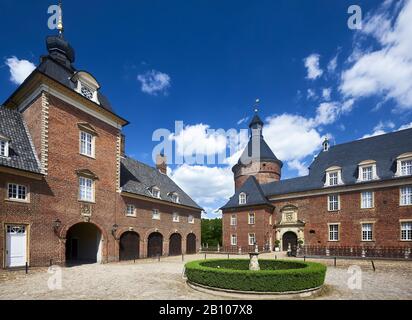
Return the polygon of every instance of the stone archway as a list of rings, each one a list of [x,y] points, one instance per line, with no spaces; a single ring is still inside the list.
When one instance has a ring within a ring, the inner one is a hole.
[[[182,253],[182,238],[180,234],[178,233],[174,233],[170,236],[169,243],[169,255],[172,256],[177,255],[181,255]]]
[[[158,232],[154,232],[149,235],[148,239],[147,248],[147,257],[152,257],[161,256],[163,253],[163,235]]]
[[[137,259],[139,258],[140,248],[140,238],[139,234],[133,231],[125,231],[120,238],[119,245],[119,260],[122,261],[132,260]]]
[[[283,251],[287,251],[288,249],[292,249],[292,250],[296,249],[298,243],[298,239],[297,234],[291,231],[288,231],[284,233],[282,237],[282,247]]]
[[[76,264],[81,264],[101,262],[102,260],[102,244],[103,238],[100,229],[92,223],[82,222],[76,224],[69,228],[66,234],[65,254],[66,262]]]

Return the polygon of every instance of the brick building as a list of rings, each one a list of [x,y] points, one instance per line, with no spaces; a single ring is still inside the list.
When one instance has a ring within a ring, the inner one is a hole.
[[[277,243],[282,251],[299,244],[318,246],[397,247],[412,247],[412,129],[404,130],[333,146],[326,139],[322,149],[311,165],[307,176],[281,180],[282,162],[277,159],[264,140],[262,133],[263,123],[256,114],[250,124],[251,134],[249,142],[239,161],[233,168],[235,184],[235,194],[222,209],[223,215],[223,247],[243,250],[256,243],[272,250]]]
[[[166,175],[166,158],[159,154],[155,168],[132,159],[124,154],[125,138],[122,134],[122,128],[129,122],[115,113],[108,100],[101,92],[99,83],[89,72],[77,70],[74,66],[75,54],[73,49],[61,34],[46,39],[48,54],[42,57],[39,65],[6,101],[0,111],[0,256],[3,267],[35,266],[72,261],[81,262],[106,262],[161,255],[173,255],[196,252],[200,244],[200,230],[201,208]]]

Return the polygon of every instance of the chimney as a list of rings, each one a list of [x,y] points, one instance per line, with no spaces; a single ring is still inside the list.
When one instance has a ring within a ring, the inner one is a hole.
[[[121,157],[125,157],[125,140],[126,138],[124,134],[121,134],[120,150],[120,153]]]
[[[156,167],[161,173],[166,174],[167,174],[167,160],[166,156],[162,153],[158,155],[157,154],[156,161]]]

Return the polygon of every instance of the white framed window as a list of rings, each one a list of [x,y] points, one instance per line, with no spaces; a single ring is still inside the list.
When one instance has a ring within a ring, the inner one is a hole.
[[[126,208],[126,215],[131,217],[135,217],[136,215],[136,209],[134,205],[128,204]]]
[[[336,211],[340,210],[340,206],[339,195],[337,194],[333,194],[335,195],[328,195],[328,211]]]
[[[365,192],[361,192],[361,208],[364,209],[373,208],[374,206],[374,193],[371,191],[363,191]]]
[[[230,223],[231,226],[236,226],[237,224],[237,218],[236,214],[232,214],[231,216]]]
[[[339,224],[329,224],[329,241],[339,241]]]
[[[246,198],[247,200],[246,194],[242,192],[242,193],[239,194],[239,204],[242,205],[246,204]]]
[[[0,157],[8,157],[9,155],[9,142],[5,140],[0,139]]]
[[[325,185],[323,186],[327,187],[341,185],[343,184],[342,177],[341,168],[336,166],[332,167],[331,167],[326,170],[326,176]]]
[[[408,160],[404,160],[400,161],[400,172],[401,176],[405,176],[412,175],[412,159]]]
[[[160,189],[157,187],[152,187],[151,192],[153,197],[156,198],[160,199],[161,197],[160,193]]]
[[[373,167],[371,166],[364,166],[366,167],[361,167],[362,175],[362,181],[369,181],[373,179]]]
[[[84,201],[93,202],[94,200],[94,182],[92,179],[84,177],[79,177],[79,200]]]
[[[373,241],[373,223],[363,223],[362,226],[362,241]]]
[[[95,153],[95,137],[91,134],[87,132],[81,131],[80,132],[80,154],[85,155],[90,157],[94,157]]]
[[[179,197],[177,193],[173,193],[171,196],[172,202],[177,203],[179,203]]]
[[[193,224],[194,224],[195,220],[193,215],[189,215],[188,218],[188,223]]]
[[[231,236],[231,244],[232,246],[236,246],[237,244],[237,235],[233,234]]]
[[[174,222],[178,222],[180,221],[180,217],[178,213],[176,212],[174,212],[172,217],[172,221]]]
[[[160,220],[160,213],[158,209],[153,209],[152,212],[152,219],[155,220]]]
[[[255,233],[249,233],[248,236],[248,242],[250,246],[255,245],[256,240]]]
[[[255,213],[249,213],[248,216],[248,224],[252,225],[255,224]]]
[[[400,204],[401,206],[412,205],[412,186],[407,186],[405,187],[401,187],[400,190]]]
[[[401,222],[401,240],[404,241],[412,241],[412,221],[409,221],[405,222]]]
[[[28,195],[28,190],[27,186],[13,183],[9,183],[8,186],[8,200],[21,201],[27,201],[29,200]]]

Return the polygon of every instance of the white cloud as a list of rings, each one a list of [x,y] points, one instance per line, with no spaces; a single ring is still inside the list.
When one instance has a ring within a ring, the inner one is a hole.
[[[369,134],[365,134],[361,139],[367,138],[375,136],[380,135],[387,133],[387,131],[393,131],[394,127],[395,129],[395,124],[391,121],[384,121],[386,122],[381,121],[373,128],[373,132]]]
[[[226,151],[227,139],[224,132],[211,130],[209,125],[201,124],[197,124],[195,125],[191,125],[185,126],[185,128],[177,134],[171,134],[169,137],[170,140],[174,140],[176,144],[176,150],[180,155],[189,156],[196,154],[199,155],[209,155],[218,154]]]
[[[393,1],[386,1],[377,13],[367,17],[363,30],[360,31],[363,36],[376,38],[380,49],[372,51],[357,49],[356,58],[348,61],[353,61],[353,65],[342,73],[340,90],[346,97],[355,98],[359,98],[377,95],[382,95],[384,99],[392,99],[397,102],[397,109],[412,109],[412,23],[412,0],[395,3],[395,8],[391,8]],[[396,10],[400,10],[395,22],[391,17]]]
[[[314,120],[316,125],[328,125],[334,123],[337,119],[339,115],[340,111],[339,105],[335,102],[324,102],[319,105],[317,109],[316,116],[315,120]]]
[[[308,174],[309,172],[308,168],[305,164],[300,161],[295,159],[296,160],[289,161],[287,164],[290,169],[293,169],[298,171],[298,175],[300,176],[304,176]]]
[[[243,123],[247,122],[249,119],[249,117],[247,117],[240,119],[237,123],[237,125],[241,125]]]
[[[208,213],[214,204],[220,201],[224,204],[234,192],[234,185],[233,174],[230,167],[210,167],[204,166],[183,164],[170,172],[170,177],[190,196],[205,209],[209,206]]]
[[[160,93],[166,94],[168,89],[170,88],[171,79],[169,75],[155,70],[151,70],[143,74],[139,74],[137,78],[141,84],[141,88],[142,92],[147,93],[151,95],[156,95]]]
[[[337,67],[338,53],[335,57],[330,60],[327,66],[327,69],[329,73],[334,73]]]
[[[307,57],[304,60],[305,67],[307,68],[307,78],[312,80],[316,79],[322,75],[323,71],[320,67],[319,63],[320,55],[318,54],[312,54]]]
[[[283,115],[273,116],[266,119],[267,123],[265,124],[263,132],[266,141],[277,157],[283,161],[287,161],[300,160],[313,153],[318,150],[324,138],[322,138],[316,129],[316,125],[313,119],[308,119],[298,115],[282,114]]]
[[[371,134],[367,134],[362,137],[361,139],[363,139],[376,136],[381,135],[386,133],[385,131],[380,129],[380,130],[373,131]]]
[[[19,85],[24,82],[24,81],[32,72],[35,68],[36,68],[34,64],[27,60],[20,60],[16,57],[15,56],[8,58],[5,62],[9,68],[10,74],[10,81],[18,85]]]
[[[312,89],[308,89],[307,92],[307,97],[308,101],[310,99],[316,99],[317,97],[315,91]]]
[[[398,130],[403,130],[412,128],[412,122],[408,123],[410,124],[405,124],[401,126]]]
[[[322,95],[323,99],[326,99],[324,100],[329,101],[331,99],[331,95],[332,89],[330,88],[324,88],[322,91]]]

